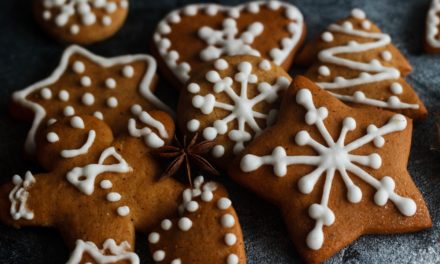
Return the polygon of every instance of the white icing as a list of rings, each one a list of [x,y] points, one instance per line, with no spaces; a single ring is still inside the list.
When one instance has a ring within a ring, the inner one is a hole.
[[[36,180],[30,171],[27,171],[25,175],[24,180],[18,175],[14,175],[11,182],[15,185],[9,194],[9,201],[11,202],[10,213],[14,220],[18,220],[22,218],[28,220],[32,220],[34,217],[34,213],[27,206],[27,202],[29,195],[28,189],[32,187],[33,184],[35,184]]]
[[[225,150],[224,146],[220,145],[216,145],[212,150],[212,154],[215,158],[219,158],[223,156],[225,152]]]
[[[130,78],[134,76],[134,68],[132,66],[128,65],[126,66],[124,66],[122,70],[122,75],[127,78]]]
[[[218,71],[222,70],[226,70],[229,66],[226,60],[222,59],[219,59],[215,61],[214,64],[215,69],[220,70]]]
[[[337,77],[331,82],[318,82],[317,84],[322,88],[330,91],[331,94],[344,101],[352,102],[385,108],[398,109],[418,109],[420,105],[401,102],[397,96],[391,96],[386,100],[369,98],[361,92],[357,91],[351,95],[343,95],[332,91],[336,90],[388,80],[396,80],[401,77],[398,69],[394,67],[388,67],[381,64],[379,60],[373,60],[369,62],[355,61],[346,57],[339,57],[338,54],[350,54],[364,52],[375,49],[379,49],[385,47],[391,43],[391,39],[389,35],[378,32],[371,32],[358,29],[354,29],[352,24],[347,21],[341,25],[335,24],[330,25],[329,31],[350,36],[372,39],[374,41],[359,43],[355,41],[351,41],[344,45],[331,47],[323,50],[319,52],[318,57],[321,62],[328,65],[335,65],[347,68],[356,71],[362,72],[358,77],[347,79],[343,77]],[[386,59],[390,59],[391,54],[386,52],[382,54]],[[356,16],[363,17],[356,9],[355,12]]]
[[[235,225],[235,221],[234,217],[230,214],[224,214],[221,218],[221,225],[225,228],[230,228],[234,226]]]
[[[127,206],[120,206],[122,207],[118,207],[117,210],[118,215],[123,216],[127,216],[130,212],[130,208]]]
[[[153,260],[157,262],[163,261],[165,258],[165,252],[162,250],[158,250],[154,252],[153,255]]]
[[[76,149],[62,150],[60,154],[63,158],[73,158],[78,156],[83,155],[88,153],[88,151],[93,144],[96,137],[96,134],[95,130],[90,130],[86,141],[80,148]]]
[[[111,78],[107,78],[109,79],[106,79],[105,84],[107,88],[111,89],[115,89],[117,84],[115,80],[116,79]]]
[[[197,131],[200,127],[200,121],[196,119],[194,119],[190,120],[187,124],[187,128],[190,132],[194,132]]]
[[[114,147],[109,147],[102,152],[98,162],[98,164],[90,164],[83,167],[76,167],[69,171],[66,176],[68,181],[82,192],[87,195],[91,195],[93,193],[95,180],[98,175],[106,172],[117,173],[127,173],[133,170],[130,166],[116,150]],[[104,164],[104,161],[111,156],[116,159],[119,163],[111,164]]]
[[[70,96],[68,92],[65,90],[61,90],[58,95],[58,98],[62,101],[68,101]]]
[[[438,35],[438,31],[439,33],[438,27],[440,23],[440,19],[438,15],[440,11],[440,0],[432,0],[430,8],[428,12],[427,18],[426,21],[426,41],[428,45],[434,48],[440,48],[440,38]]]
[[[328,67],[323,65],[324,66],[320,66],[318,70],[320,75],[325,76],[330,76],[331,72],[329,68]]]
[[[63,110],[63,115],[67,117],[69,116],[73,116],[75,113],[75,111],[73,107],[69,105],[70,106],[66,106]]]
[[[328,32],[324,32],[321,37],[323,41],[327,42],[331,42],[335,39],[334,38],[333,34],[327,31]]]
[[[170,264],[182,264],[181,259],[179,258],[177,259],[172,260]]]
[[[108,59],[95,55],[84,49],[76,45],[72,45],[65,50],[60,63],[53,73],[47,78],[13,94],[13,100],[17,103],[33,111],[34,113],[34,119],[30,130],[27,135],[25,147],[27,153],[34,153],[36,145],[35,138],[36,132],[40,125],[46,116],[46,111],[42,105],[27,99],[28,96],[34,92],[49,86],[58,81],[70,65],[70,58],[75,54],[85,57],[101,67],[108,68],[118,65],[130,64],[136,61],[142,61],[147,62],[148,66],[141,80],[138,90],[141,97],[146,99],[157,107],[166,111],[173,115],[173,111],[155,96],[150,89],[155,75],[157,63],[150,55],[130,55],[117,57]],[[129,78],[132,72],[134,75],[134,69],[129,70],[131,66],[125,65],[121,73],[126,77]],[[66,101],[70,98],[68,92],[63,90],[59,94],[60,100]]]
[[[95,262],[99,264],[116,263],[120,262],[125,261],[131,264],[139,264],[140,262],[139,258],[136,253],[128,251],[132,249],[131,248],[129,243],[125,241],[118,245],[113,239],[107,239],[104,243],[102,249],[99,249],[94,243],[89,241],[77,240],[75,249],[72,253],[66,264],[77,264],[81,263],[82,259],[85,254],[91,257]]]
[[[361,180],[376,189],[374,200],[377,205],[384,206],[389,199],[394,203],[399,211],[406,216],[411,216],[415,214],[417,208],[415,203],[412,199],[400,196],[394,192],[395,183],[391,177],[386,176],[379,180],[356,164],[373,169],[379,169],[383,163],[380,154],[360,155],[350,153],[370,143],[379,148],[386,144],[383,136],[405,130],[407,126],[407,120],[403,115],[397,114],[390,118],[387,124],[377,128],[373,123],[369,125],[365,135],[345,145],[345,138],[348,132],[356,129],[356,120],[348,116],[343,120],[341,132],[339,138],[335,141],[325,126],[324,122],[329,113],[326,107],[317,108],[314,104],[311,92],[305,88],[297,92],[296,101],[306,109],[305,122],[310,126],[315,126],[326,143],[324,145],[313,139],[306,130],[299,131],[295,137],[295,141],[298,146],[309,146],[317,152],[317,156],[288,156],[284,148],[279,146],[274,149],[271,155],[261,157],[250,154],[245,155],[241,161],[240,167],[242,171],[247,172],[255,171],[264,164],[272,165],[274,174],[279,177],[284,177],[287,173],[287,166],[298,164],[316,166],[315,170],[304,176],[298,182],[298,189],[305,194],[311,193],[321,176],[325,173],[325,180],[320,204],[312,204],[309,208],[309,216],[316,221],[313,230],[308,234],[306,242],[310,249],[317,250],[321,248],[324,240],[323,226],[331,226],[335,220],[335,215],[328,205],[333,180],[336,171],[338,171],[347,189],[347,200],[352,203],[359,203],[362,198],[362,191],[352,180],[349,176],[356,176]]]
[[[48,88],[44,88],[40,91],[42,92],[40,93],[42,98],[46,100],[48,100],[52,98],[52,93],[50,89]]]
[[[200,86],[196,83],[190,83],[187,87],[187,89],[189,92],[194,94],[199,93],[200,89]]]
[[[111,17],[107,16],[104,16],[101,21],[103,25],[108,26],[112,24],[112,20]]]
[[[196,212],[199,208],[199,204],[195,201],[189,201],[191,202],[187,203],[185,209],[189,212]]]
[[[218,200],[217,205],[218,209],[225,210],[227,209],[231,206],[232,202],[227,198],[223,197]]]
[[[205,27],[200,28],[198,35],[209,45],[200,53],[202,60],[210,60],[218,58],[222,55],[245,54],[257,55],[261,54],[251,46],[255,39],[254,38],[261,34],[264,26],[259,22],[254,22],[247,26],[245,32],[239,33],[236,26],[236,20],[240,15],[240,13],[246,10],[254,14],[260,12],[261,8],[265,6],[270,7],[277,6],[278,8],[283,7],[285,16],[290,22],[286,28],[289,35],[281,40],[279,47],[275,47],[270,50],[268,56],[274,64],[281,65],[287,59],[291,51],[295,49],[300,42],[304,26],[303,17],[300,11],[294,6],[288,3],[271,1],[256,1],[233,7],[226,7],[214,4],[201,4],[189,5],[178,11],[173,11],[164,18],[158,25],[154,36],[154,40],[160,55],[163,59],[168,67],[179,80],[183,83],[187,81],[190,77],[191,67],[187,61],[181,59],[179,53],[175,50],[171,50],[171,42],[168,37],[172,30],[171,24],[179,23],[181,19],[176,19],[176,13],[181,16],[193,16],[197,14],[199,10],[203,10],[209,15],[213,15],[219,12],[225,13],[226,17],[223,23],[221,30]]]
[[[392,59],[392,55],[391,52],[387,51],[383,51],[381,54],[382,59],[386,61],[390,61]]]
[[[115,192],[112,192],[108,193],[106,197],[107,201],[111,202],[115,202],[120,201],[122,197],[119,193]]]
[[[161,223],[161,227],[164,231],[165,229],[166,231],[171,229],[172,227],[172,222],[168,219],[164,219]]]
[[[189,218],[185,217],[181,217],[183,218],[180,218],[178,222],[178,226],[181,231],[189,231],[187,230],[191,229],[192,225],[192,221]]]
[[[152,232],[148,237],[148,239],[149,243],[153,244],[157,244],[160,240],[160,235],[156,232]]]
[[[85,127],[85,125],[83,119],[78,116],[75,116],[71,118],[70,123],[71,127],[80,129],[84,129]]]
[[[103,189],[108,189],[112,188],[113,185],[111,181],[109,180],[102,180],[100,183],[100,187]]]
[[[231,233],[227,233],[224,237],[224,242],[225,240],[226,245],[231,246],[235,245],[235,244],[237,240],[237,238],[235,234]]]
[[[73,35],[75,35],[79,33],[80,29],[81,28],[77,25],[75,24],[71,26],[70,29],[70,33]]]
[[[236,154],[243,150],[245,143],[252,139],[253,135],[247,131],[247,126],[257,135],[262,132],[263,128],[257,123],[256,119],[261,119],[268,120],[268,114],[259,112],[253,110],[254,106],[261,103],[272,104],[278,99],[278,91],[286,89],[289,85],[289,80],[284,77],[278,77],[273,85],[266,82],[260,82],[257,76],[252,72],[253,68],[251,63],[243,61],[236,66],[238,71],[233,78],[227,76],[222,78],[220,73],[214,70],[210,71],[205,75],[208,82],[212,83],[213,88],[213,92],[203,95],[196,94],[192,99],[192,105],[200,110],[205,116],[213,113],[215,109],[222,109],[231,113],[223,118],[219,118],[210,126],[205,127],[202,134],[205,139],[210,140],[214,140],[219,135],[227,134],[229,139],[234,142],[233,151]],[[248,98],[249,83],[255,85],[259,93],[254,98]],[[225,93],[231,99],[232,103],[217,101],[215,94]],[[217,148],[214,152],[215,156],[219,157],[225,152],[221,149]],[[233,87],[234,80],[239,86],[239,92],[236,92]],[[233,129],[228,130],[228,123],[235,123]],[[187,126],[192,126],[192,124],[187,124]]]
[[[128,131],[131,136],[136,137],[143,137],[146,145],[152,148],[162,147],[165,143],[163,139],[168,139],[169,137],[165,127],[161,122],[154,118],[147,112],[142,110],[142,107],[139,105],[133,105],[131,109],[132,114],[136,116],[139,121],[143,124],[148,125],[140,129],[137,128],[137,121],[133,118],[129,119],[128,126]],[[158,130],[159,135],[154,132],[151,128]]]
[[[112,108],[116,108],[118,105],[118,101],[116,97],[109,97],[108,99],[107,97],[106,103],[108,107]]]
[[[80,74],[84,73],[86,68],[85,67],[84,63],[80,61],[75,61],[73,64],[73,71],[78,74]]]
[[[366,30],[369,30],[371,27],[371,22],[367,20],[364,20],[361,24],[362,28]]]
[[[392,93],[398,95],[398,94],[402,94],[403,93],[403,89],[402,85],[397,82],[391,84],[390,89]]]
[[[235,254],[229,254],[227,258],[227,264],[238,264],[239,260],[238,256]]]
[[[360,9],[356,8],[354,8],[351,12],[352,17],[353,17],[357,19],[361,19],[360,20],[366,19],[366,15],[364,11]]]
[[[92,81],[90,77],[88,76],[83,76],[80,80],[81,85],[85,87],[90,87],[92,83]]]
[[[104,117],[102,113],[103,112],[97,111],[93,113],[93,116],[97,118],[97,119],[104,120]]]
[[[95,99],[92,93],[87,92],[85,93],[84,93],[81,99],[82,103],[87,106],[90,106],[94,104],[95,100]]]
[[[49,126],[57,122],[57,120],[53,118],[52,118],[47,121],[47,125]]]
[[[54,143],[59,141],[59,136],[54,132],[49,132],[46,136],[47,141],[51,143]]]
[[[267,71],[271,70],[271,63],[267,60],[262,60],[259,64],[259,68],[262,70]]]

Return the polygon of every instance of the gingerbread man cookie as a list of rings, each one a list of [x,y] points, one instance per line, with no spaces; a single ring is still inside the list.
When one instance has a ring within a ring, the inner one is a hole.
[[[148,55],[129,55],[107,59],[93,54],[78,46],[71,46],[65,50],[60,63],[51,76],[24,89],[13,94],[12,114],[17,117],[28,120],[33,118],[32,125],[27,137],[25,147],[27,152],[31,154],[35,153],[36,138],[39,130],[65,116],[82,115],[92,115],[105,121],[112,129],[116,135],[127,132],[127,128],[132,133],[140,136],[148,131],[139,131],[135,129],[138,123],[155,123],[160,133],[160,137],[170,139],[163,128],[159,128],[160,124],[143,114],[142,108],[148,111],[157,108],[163,109],[171,113],[172,111],[152,93],[156,82],[156,61]],[[133,121],[128,125],[129,119],[139,120]]]
[[[179,113],[178,122],[181,130],[190,133],[199,133],[205,140],[215,140],[217,144],[211,152],[219,167],[225,168],[236,154],[240,153],[247,144],[275,120],[282,92],[289,86],[291,78],[282,68],[262,58],[246,55],[239,55],[215,60],[193,76],[181,92],[178,108]]]
[[[429,213],[422,196],[413,182],[407,168],[412,132],[412,121],[403,115],[372,108],[350,108],[304,77],[296,77],[284,97],[277,123],[258,137],[245,149],[244,153],[229,170],[229,175],[235,180],[276,205],[281,209],[286,224],[296,248],[308,263],[318,263],[328,258],[360,236],[366,234],[387,234],[418,231],[432,226]]]
[[[234,7],[227,7],[215,4],[199,4],[189,5],[179,10],[175,10],[168,14],[158,25],[154,37],[154,47],[159,63],[160,68],[176,87],[180,89],[183,83],[189,80],[193,73],[205,62],[212,61],[224,56],[241,55],[247,55],[260,56],[288,70],[291,65],[296,52],[303,42],[305,35],[305,26],[302,14],[294,5],[277,1],[253,1]]]
[[[43,29],[56,38],[62,41],[66,42],[82,44],[89,44],[103,40],[108,38],[115,34],[122,26],[128,14],[128,0],[34,0],[34,12],[36,19]]]
[[[153,259],[157,263],[170,263],[174,264],[189,263],[235,264],[242,263],[246,263],[246,259],[243,238],[238,218],[223,187],[213,182],[204,182],[204,177],[200,176],[194,180],[194,187],[186,189],[183,193],[183,203],[179,206],[180,217],[173,219],[164,219],[156,229],[150,234],[148,238]]]
[[[75,116],[62,119],[44,129],[45,138],[38,138],[38,159],[46,172],[34,176],[28,171],[23,179],[16,174],[11,182],[0,187],[0,220],[9,225],[18,227],[27,226],[36,226],[55,227],[60,231],[67,244],[73,251],[69,263],[85,263],[92,260],[98,263],[116,263],[122,259],[132,263],[139,263],[138,257],[134,252],[135,231],[146,232],[162,219],[174,213],[180,202],[180,195],[183,190],[182,185],[170,178],[157,181],[161,171],[160,165],[150,154],[151,148],[144,144],[144,139],[125,135],[115,139],[109,126],[104,122],[92,116]],[[169,135],[173,135],[174,131],[173,121],[159,112],[151,111],[150,115],[163,123]]]
[[[328,91],[337,98],[351,105],[368,106],[382,108],[407,115],[413,118],[423,118],[427,116],[427,111],[423,103],[412,88],[403,78],[411,71],[411,67],[404,57],[391,42],[390,36],[384,33],[368,19],[363,11],[359,9],[353,9],[350,17],[330,25],[317,42],[306,46],[301,56],[303,60],[313,64],[305,75],[317,83],[319,87]]]

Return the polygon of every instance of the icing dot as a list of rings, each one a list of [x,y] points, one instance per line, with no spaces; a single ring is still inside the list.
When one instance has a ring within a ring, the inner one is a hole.
[[[71,106],[66,106],[63,111],[64,116],[73,116],[75,113],[75,111],[73,107]]]
[[[111,181],[109,180],[102,180],[100,183],[100,187],[103,189],[109,189],[113,187],[111,186],[113,186]]]
[[[403,89],[402,85],[396,82],[392,84],[391,83],[390,89],[393,94],[402,94],[403,90]]]
[[[363,29],[368,30],[371,28],[371,22],[367,20],[363,21],[361,25]]]
[[[366,17],[366,15],[364,11],[358,8],[356,8],[351,11],[352,18],[353,17],[359,19],[365,19]]]
[[[170,264],[181,264],[182,263],[180,259],[176,259],[172,260]]]
[[[73,116],[75,117],[71,118],[70,123],[73,128],[84,129],[85,127],[84,123],[82,119],[83,118],[81,118],[77,116]]]
[[[93,115],[98,119],[103,120],[104,120],[104,117],[102,113],[103,112],[97,111],[96,112],[95,111]]]
[[[237,240],[237,236],[236,238],[235,234],[229,233],[227,233],[224,238],[225,243],[229,246],[233,246],[236,242]]]
[[[330,73],[330,69],[326,66],[322,65],[324,66],[320,66],[318,70],[319,74],[323,76],[329,76],[331,72]]]
[[[161,227],[162,229],[168,231],[166,230],[170,230],[172,226],[172,222],[168,219],[164,219],[161,223]]]
[[[48,142],[53,143],[57,142],[58,140],[59,142],[59,136],[54,132],[49,132],[46,137]]]
[[[107,80],[106,78],[105,84],[107,88],[111,89],[115,89],[116,87],[116,81],[112,78],[108,78]]]
[[[130,212],[130,210],[128,206],[122,206],[117,208],[117,213],[121,216],[127,216]]]
[[[153,257],[154,261],[158,262],[164,260],[165,258],[165,252],[162,250],[158,250],[153,253]]]
[[[111,17],[107,16],[105,16],[101,19],[103,20],[101,21],[104,26],[108,26],[111,25],[112,21]]]
[[[269,61],[267,60],[263,60],[259,63],[259,67],[261,70],[268,71],[271,69],[271,65]]]
[[[197,202],[195,201],[189,201],[191,202],[187,203],[185,207],[188,212],[194,212],[198,210],[199,206]]]
[[[197,14],[197,7],[193,5],[189,5],[191,6],[187,6],[183,9],[183,13],[188,16],[193,16]]]
[[[83,104],[89,106],[93,104],[95,100],[94,95],[88,92],[83,94],[82,99],[81,99]]]
[[[183,217],[179,219],[178,224],[179,229],[183,231],[189,231],[187,230],[191,229],[192,225],[192,221],[188,218],[187,217]]]
[[[106,103],[108,107],[113,108],[117,107],[118,105],[118,101],[115,97],[111,97],[107,99]]]
[[[221,198],[217,201],[217,205],[218,209],[224,210],[228,209],[231,205],[232,203],[230,199],[223,197]]]
[[[50,89],[46,87],[47,88],[43,88],[40,93],[41,97],[44,99],[48,100],[52,98],[52,93]]]
[[[227,264],[238,264],[238,262],[239,260],[237,255],[233,254],[229,254],[227,258]]]
[[[70,29],[70,33],[73,35],[75,35],[79,33],[80,29],[78,25],[75,24],[71,26]]]
[[[187,90],[191,93],[198,93],[200,90],[200,86],[196,83],[191,83],[187,86]]]
[[[323,41],[328,42],[330,42],[334,40],[334,37],[332,33],[328,32],[324,32],[321,37]]]
[[[134,68],[131,66],[128,65],[123,67],[122,72],[123,76],[127,78],[130,78],[134,76]]]
[[[43,12],[43,19],[45,20],[49,20],[52,16],[50,11],[47,10]]]
[[[235,221],[234,217],[230,214],[226,214],[222,216],[221,221],[222,226],[226,228],[230,228],[234,226],[235,222]]]
[[[212,150],[212,155],[217,158],[221,157],[223,156],[225,152],[225,148],[221,145],[216,145]]]
[[[194,132],[198,130],[200,126],[200,121],[196,119],[194,119],[190,120],[187,124],[187,128],[190,132]]]
[[[351,22],[347,21],[345,21],[342,25],[344,29],[349,30],[353,29],[353,24]]]
[[[281,4],[280,2],[275,0],[276,1],[270,1],[267,3],[269,8],[269,9],[274,10],[276,10],[280,8]]]
[[[142,111],[142,107],[138,104],[134,104],[133,106],[132,104],[131,111],[134,115],[140,115]]]
[[[105,8],[107,13],[112,13],[116,11],[117,7],[116,3],[112,2],[111,2],[109,3],[105,6]]]
[[[203,191],[202,196],[201,194],[201,199],[206,202],[208,202],[212,200],[213,199],[213,195],[212,191],[208,190],[207,191]]]
[[[47,121],[47,125],[49,126],[57,122],[57,120],[53,118],[52,118]]]
[[[86,76],[83,76],[80,81],[81,85],[85,87],[87,87],[91,86],[92,82],[90,77]]]
[[[85,69],[85,66],[83,62],[79,61],[75,61],[73,65],[73,71],[78,74],[84,73]]]
[[[228,63],[223,59],[219,59],[215,61],[214,66],[217,70],[226,70],[228,67]]]
[[[58,98],[62,101],[68,101],[70,96],[69,97],[69,93],[65,90],[61,90],[58,95]]]
[[[148,237],[148,241],[152,244],[154,244],[158,243],[160,239],[160,235],[156,232],[152,232]]]
[[[386,61],[390,61],[392,58],[392,56],[391,52],[387,51],[383,51],[381,54],[382,59],[384,59]]]
[[[121,8],[128,8],[129,3],[128,2],[127,0],[121,0],[120,5]]]
[[[111,192],[107,194],[106,199],[110,202],[116,202],[120,200],[121,199],[121,195],[119,193],[115,192]]]

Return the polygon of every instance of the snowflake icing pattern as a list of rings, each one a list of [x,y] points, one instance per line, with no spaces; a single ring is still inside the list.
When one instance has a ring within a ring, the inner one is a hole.
[[[264,28],[263,24],[259,22],[255,22],[250,25],[245,32],[243,32],[237,39],[236,37],[238,33],[237,23],[233,18],[228,18],[223,21],[223,30],[215,30],[207,26],[200,28],[198,34],[208,45],[208,47],[202,50],[200,54],[201,59],[205,61],[210,61],[219,58],[223,55],[233,56],[234,55],[247,55],[260,56],[259,52],[251,47],[251,45],[256,37],[262,33]]]
[[[346,145],[344,141],[348,132],[356,129],[356,121],[350,117],[345,117],[339,138],[335,142],[323,122],[328,117],[328,109],[324,107],[316,108],[313,101],[311,92],[307,89],[302,89],[297,94],[296,101],[307,110],[305,120],[309,126],[315,125],[328,146],[323,145],[312,138],[307,131],[303,130],[297,133],[295,139],[296,144],[300,146],[310,146],[319,154],[315,156],[288,156],[285,149],[279,146],[274,149],[271,155],[261,157],[251,154],[245,155],[241,162],[242,171],[248,172],[253,171],[266,164],[273,166],[274,174],[279,177],[286,176],[288,165],[303,164],[318,167],[310,173],[300,178],[297,185],[301,193],[308,194],[312,192],[321,175],[325,173],[325,181],[320,204],[315,203],[310,206],[308,212],[310,217],[315,220],[315,227],[309,233],[306,240],[308,247],[314,250],[321,249],[324,239],[323,226],[331,226],[335,220],[335,215],[328,205],[333,179],[336,171],[338,171],[347,189],[347,198],[350,203],[359,203],[362,198],[362,190],[352,182],[348,172],[356,176],[377,190],[374,196],[374,202],[380,206],[384,206],[389,199],[394,203],[399,211],[406,216],[413,216],[416,211],[416,204],[412,199],[400,196],[394,192],[395,182],[391,177],[385,176],[380,181],[354,163],[378,170],[382,164],[382,158],[376,153],[365,155],[358,155],[349,153],[371,142],[378,148],[382,147],[385,143],[383,136],[406,128],[407,124],[406,118],[399,114],[394,115],[385,125],[379,128],[372,124],[367,127],[367,134]]]
[[[256,119],[265,119],[267,125],[272,123],[277,113],[276,109],[270,110],[267,114],[255,111],[253,109],[257,104],[265,102],[269,104],[274,103],[278,98],[278,91],[287,89],[290,83],[288,79],[284,77],[278,77],[275,83],[272,85],[266,82],[258,82],[258,76],[252,73],[252,64],[246,61],[238,64],[238,70],[233,79],[229,76],[222,78],[217,70],[209,71],[206,75],[206,79],[213,84],[213,90],[215,94],[224,93],[232,100],[232,104],[225,102],[218,101],[213,93],[209,93],[205,95],[199,95],[200,87],[197,83],[190,83],[188,86],[188,91],[196,95],[192,98],[192,105],[206,115],[212,114],[215,108],[228,111],[230,114],[223,118],[215,121],[212,126],[204,127],[203,134],[204,138],[208,140],[214,140],[219,135],[223,135],[228,132],[228,138],[235,143],[232,151],[236,154],[243,150],[245,142],[250,141],[253,137],[247,130],[246,125],[257,135],[261,133],[263,129],[258,123]],[[248,94],[249,84],[255,84],[259,93],[254,98],[248,98]],[[213,150],[214,157],[220,157],[224,155],[224,147],[218,144]],[[229,66],[225,60],[220,59],[215,62],[216,69],[227,69]],[[193,123],[200,124],[199,120],[193,119],[188,122],[188,129],[194,133],[198,128],[198,124],[195,129],[191,128]],[[228,124],[235,120],[237,120],[237,128],[228,131]],[[234,90],[233,86],[234,80],[240,85],[239,93]]]

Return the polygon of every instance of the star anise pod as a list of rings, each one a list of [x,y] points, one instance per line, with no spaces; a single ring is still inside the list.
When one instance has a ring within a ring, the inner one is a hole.
[[[185,166],[186,174],[189,183],[192,187],[191,166],[193,165],[199,170],[216,176],[220,175],[219,173],[203,156],[209,152],[214,146],[216,142],[207,140],[197,143],[198,134],[195,135],[187,145],[187,136],[184,134],[183,140],[183,144],[175,137],[176,146],[170,145],[159,148],[152,151],[152,154],[160,158],[173,158],[173,160],[162,174],[160,178],[169,177],[177,173],[178,170],[183,166]]]

